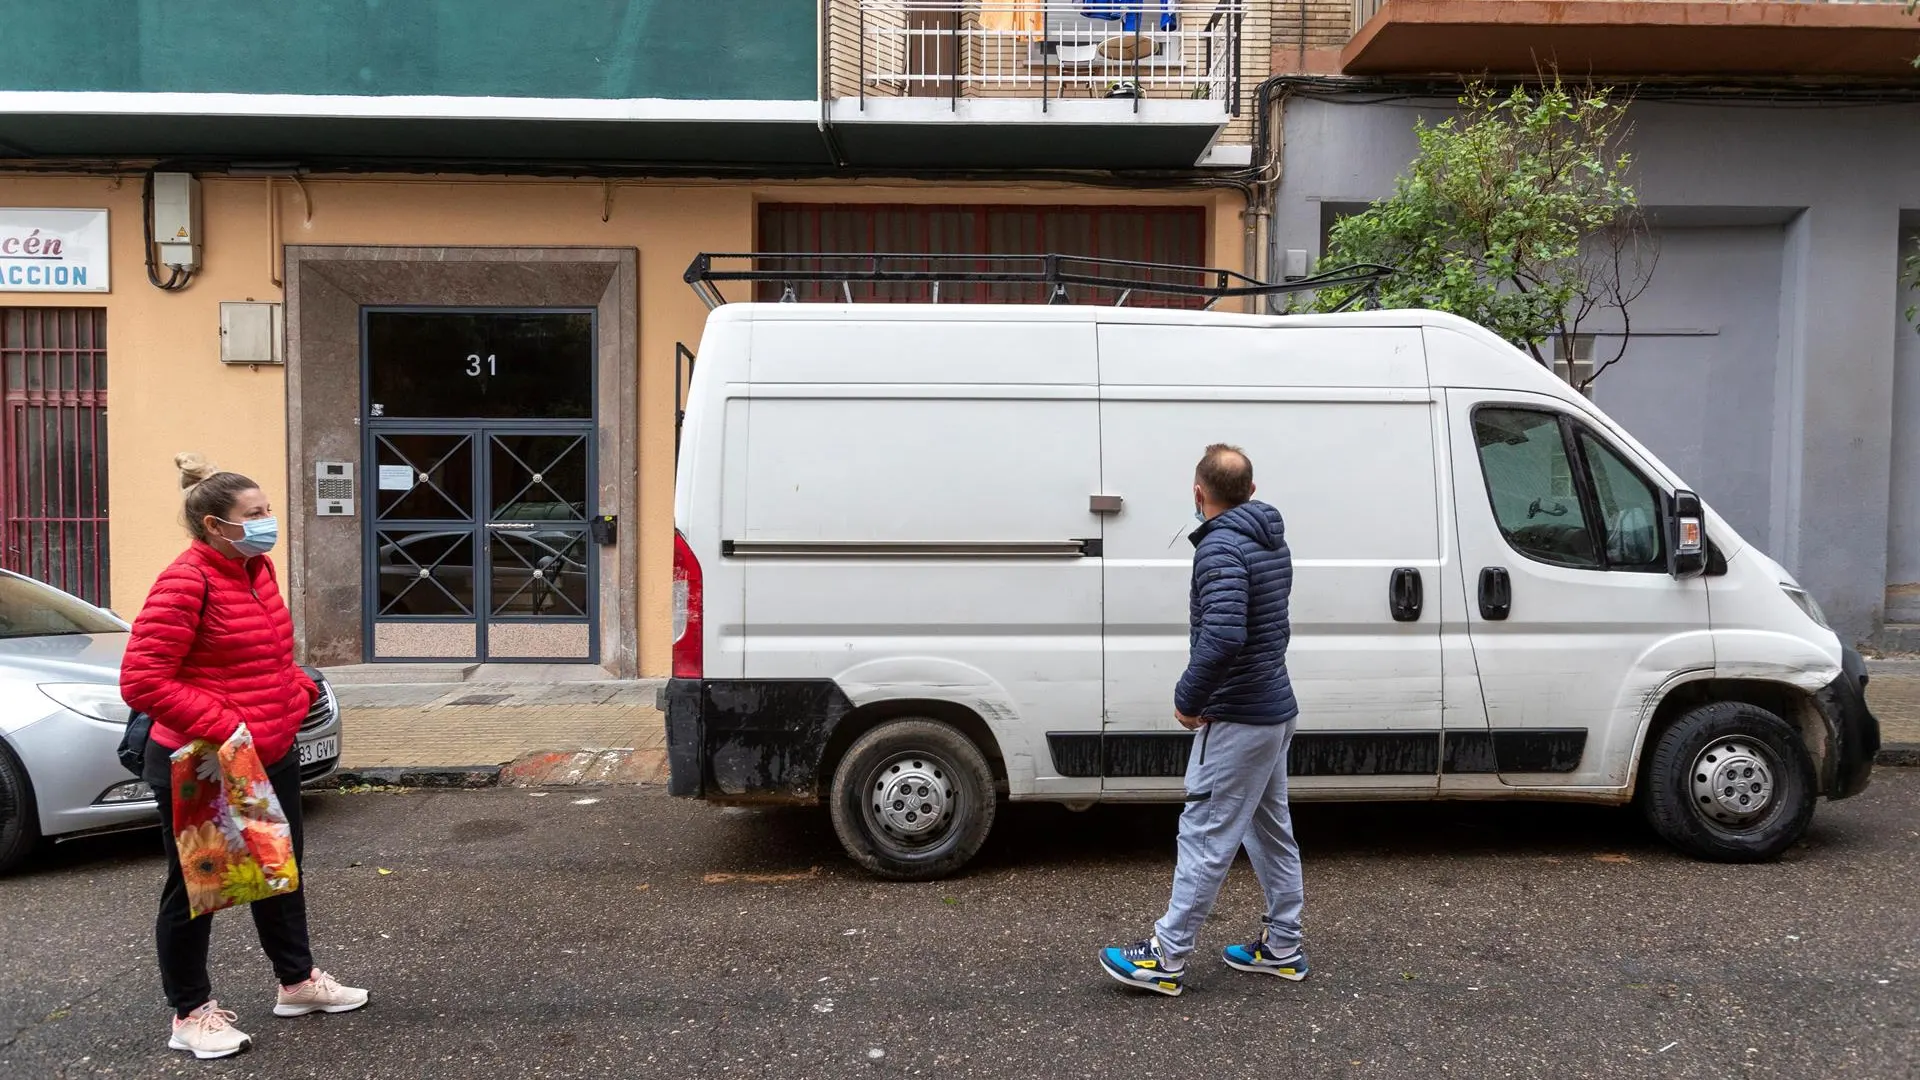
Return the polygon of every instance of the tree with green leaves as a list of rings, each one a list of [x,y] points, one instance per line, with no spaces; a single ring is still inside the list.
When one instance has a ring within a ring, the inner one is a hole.
[[[1436,123],[1417,123],[1418,154],[1396,182],[1394,193],[1332,226],[1323,266],[1374,263],[1394,268],[1392,275],[1372,286],[1383,306],[1433,308],[1479,322],[1551,367],[1545,345],[1557,340],[1560,356],[1571,358],[1582,326],[1604,316],[1619,348],[1583,378],[1570,377],[1581,390],[1624,356],[1631,331],[1628,309],[1650,283],[1658,252],[1628,176],[1633,160],[1624,147],[1630,131],[1624,102],[1607,88],[1569,87],[1556,78],[1544,85],[1515,87],[1503,94],[1482,84],[1470,84],[1459,99],[1460,113]],[[1360,287],[1322,290],[1312,301],[1312,310],[1335,311],[1355,301]]]

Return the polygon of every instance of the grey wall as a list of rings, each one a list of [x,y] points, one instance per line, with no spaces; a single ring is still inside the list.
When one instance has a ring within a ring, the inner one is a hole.
[[[1906,495],[1920,479],[1920,438],[1894,441],[1896,388],[1904,395],[1903,428],[1920,416],[1920,367],[1896,381],[1896,350],[1906,366],[1920,363],[1900,314],[1895,272],[1903,211],[1920,210],[1919,106],[1740,107],[1650,104],[1634,107],[1632,141],[1642,202],[1654,210],[1664,249],[1651,289],[1634,310],[1635,328],[1656,331],[1633,342],[1626,360],[1599,380],[1595,399],[1708,496],[1746,537],[1782,560],[1821,601],[1846,639],[1865,639],[1881,625],[1890,581],[1920,581],[1920,496]],[[1445,115],[1444,103],[1350,104],[1295,98],[1284,114],[1284,175],[1275,202],[1274,245],[1318,251],[1327,204],[1364,203],[1391,193],[1394,178],[1415,152],[1414,117]]]
[[[1629,308],[1634,330],[1619,361],[1597,377],[1593,398],[1692,484],[1743,535],[1766,543],[1773,521],[1772,459],[1775,375],[1779,345],[1779,305],[1786,232],[1784,226],[1662,227],[1655,230],[1660,252],[1653,280],[1659,284]],[[1619,337],[1601,336],[1596,343],[1596,359],[1610,360],[1623,343]]]

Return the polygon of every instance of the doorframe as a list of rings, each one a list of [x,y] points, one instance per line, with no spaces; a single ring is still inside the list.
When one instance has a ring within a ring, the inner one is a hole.
[[[318,516],[313,498],[317,462],[363,460],[361,306],[508,309],[590,308],[596,313],[596,512],[619,517],[614,546],[589,545],[599,557],[598,616],[591,621],[601,668],[622,679],[639,675],[639,553],[645,528],[639,518],[638,252],[631,248],[506,248],[291,245],[286,248],[288,467],[286,564],[299,654],[304,662],[321,666],[362,664],[366,650],[362,505],[356,496],[354,516]]]

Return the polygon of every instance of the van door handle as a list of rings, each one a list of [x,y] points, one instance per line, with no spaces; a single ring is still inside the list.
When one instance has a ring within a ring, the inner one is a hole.
[[[1122,496],[1109,494],[1091,494],[1089,498],[1089,512],[1096,514],[1117,514],[1122,511],[1124,501]]]
[[[1423,607],[1423,580],[1418,568],[1403,567],[1394,569],[1390,577],[1389,598],[1392,615],[1397,622],[1416,622],[1420,619]]]
[[[1480,572],[1479,587],[1479,609],[1484,620],[1495,621],[1505,620],[1509,617],[1512,605],[1512,592],[1509,572],[1504,567],[1486,567]]]

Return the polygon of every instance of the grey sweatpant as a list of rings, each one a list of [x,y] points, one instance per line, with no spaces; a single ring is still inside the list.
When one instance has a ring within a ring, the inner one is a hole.
[[[1302,940],[1303,883],[1299,850],[1293,832],[1288,801],[1287,758],[1295,723],[1273,725],[1212,722],[1202,727],[1194,740],[1185,779],[1187,801],[1180,820],[1176,870],[1170,906],[1154,930],[1165,958],[1178,962],[1194,950],[1196,934],[1209,915],[1239,849],[1244,845],[1265,896],[1266,943],[1283,954]]]

